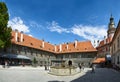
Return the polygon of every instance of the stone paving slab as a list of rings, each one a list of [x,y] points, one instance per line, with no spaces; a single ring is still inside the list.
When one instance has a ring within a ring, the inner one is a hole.
[[[85,68],[81,73],[71,76],[56,76],[49,74],[48,75],[48,71],[46,71],[45,72],[44,67],[39,67],[35,68],[31,67],[9,67],[11,68],[0,69],[0,82],[120,82],[120,73],[112,69],[102,68],[97,68],[95,71],[95,73],[91,73],[91,69],[89,68]]]

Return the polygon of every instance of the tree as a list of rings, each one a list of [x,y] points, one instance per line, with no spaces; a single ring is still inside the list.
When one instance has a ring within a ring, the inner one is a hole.
[[[9,19],[9,16],[7,7],[5,3],[4,2],[0,2],[0,48],[3,48],[5,52],[7,50],[5,49],[11,45],[11,31],[12,31],[11,27],[7,27]]]

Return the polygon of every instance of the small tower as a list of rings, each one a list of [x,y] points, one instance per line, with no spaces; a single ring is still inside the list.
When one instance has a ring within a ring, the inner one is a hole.
[[[111,13],[110,21],[108,25],[108,29],[107,34],[108,38],[113,38],[113,36],[115,32],[116,29],[115,28],[114,18],[113,18]]]

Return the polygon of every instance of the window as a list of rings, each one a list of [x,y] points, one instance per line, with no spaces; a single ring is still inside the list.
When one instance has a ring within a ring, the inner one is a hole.
[[[42,53],[40,56],[43,57]]]
[[[47,62],[45,60],[44,62],[45,66]]]
[[[117,39],[117,48],[119,48],[119,36]]]
[[[27,50],[25,50],[25,54],[27,54]]]
[[[83,53],[82,55],[81,53],[81,58],[90,58],[88,57],[92,58],[90,57],[92,56],[87,53]]]
[[[33,55],[33,50],[31,48],[31,55]]]
[[[38,54],[36,50],[36,56]]]
[[[26,50],[25,49],[25,47],[22,47],[22,51]]]
[[[69,55],[65,55],[64,58],[69,58]]]
[[[81,54],[79,54],[79,58],[81,58]]]
[[[114,45],[114,53],[115,51],[115,43]]]
[[[72,58],[78,58],[78,55],[76,54],[72,54]]]
[[[15,49],[18,51],[19,54],[21,51],[21,47],[20,46]]]
[[[117,56],[117,64],[119,64],[119,56]]]
[[[119,49],[120,47],[120,34],[119,36],[119,40],[118,45],[119,43]]]
[[[112,55],[113,53],[113,45],[112,47]]]
[[[44,64],[43,63],[43,61],[40,61],[40,65]]]

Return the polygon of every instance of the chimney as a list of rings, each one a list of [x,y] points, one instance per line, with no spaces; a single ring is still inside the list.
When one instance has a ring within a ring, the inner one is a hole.
[[[77,42],[79,41],[75,40],[75,48],[77,48]]]
[[[23,42],[23,31],[21,31],[21,42]]]
[[[96,41],[94,39],[94,47],[96,47]]]
[[[59,49],[60,47],[60,53],[62,50],[62,44],[60,44]]]
[[[55,53],[56,51],[56,45],[54,47],[55,49]]]
[[[97,46],[99,46],[99,39],[97,42]]]
[[[68,42],[66,46],[67,48],[68,51]]]
[[[104,36],[104,44],[106,44],[106,36]]]
[[[15,29],[15,41],[18,42],[18,31],[19,30]]]
[[[45,45],[43,44],[45,44],[43,39],[42,43],[42,47],[43,49]]]

